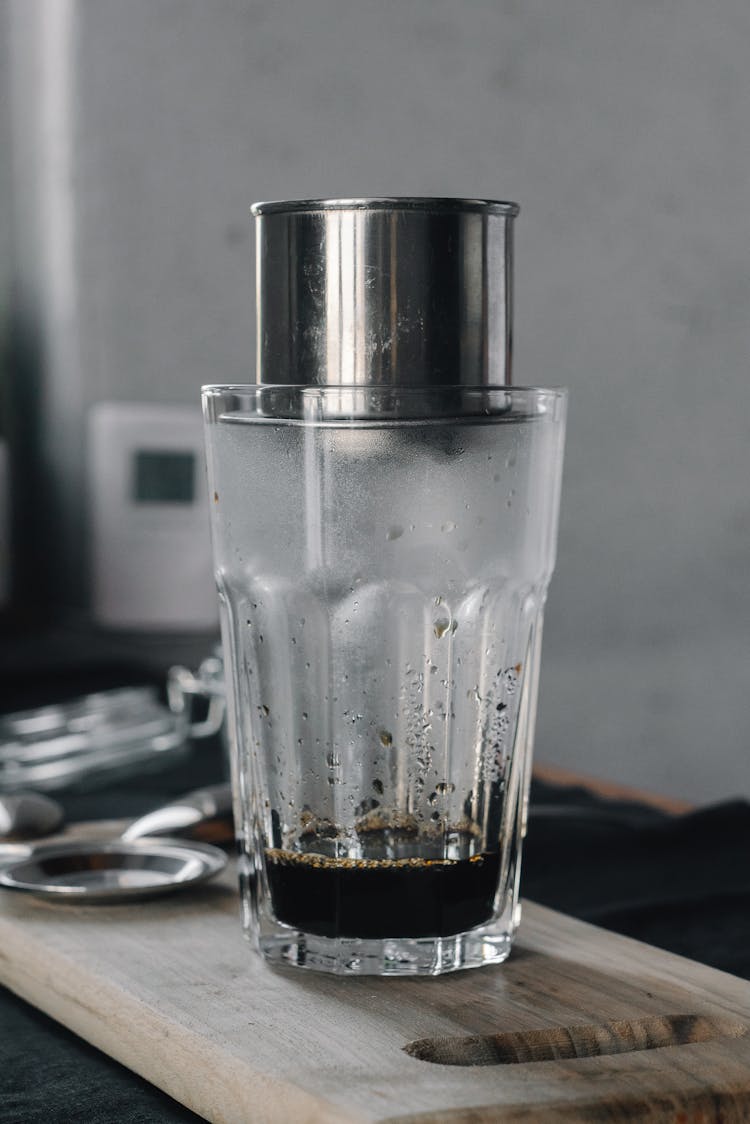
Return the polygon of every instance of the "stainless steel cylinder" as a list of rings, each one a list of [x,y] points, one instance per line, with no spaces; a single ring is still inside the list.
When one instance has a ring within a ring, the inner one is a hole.
[[[513,220],[519,211],[515,203],[468,199],[414,198],[361,198],[256,203],[252,209],[257,221],[258,382],[278,384],[416,386],[443,385],[498,385],[511,384]]]

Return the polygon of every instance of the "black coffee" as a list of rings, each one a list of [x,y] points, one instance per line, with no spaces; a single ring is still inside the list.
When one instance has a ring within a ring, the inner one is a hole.
[[[267,876],[274,913],[279,921],[311,934],[327,937],[345,937],[365,939],[443,937],[466,931],[491,919],[499,874],[499,853],[485,853],[458,860],[418,859],[339,859],[272,848],[266,852]]]

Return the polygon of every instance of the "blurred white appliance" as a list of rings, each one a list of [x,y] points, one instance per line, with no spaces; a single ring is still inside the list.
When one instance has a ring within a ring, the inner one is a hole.
[[[96,404],[89,412],[88,441],[88,466],[93,619],[99,624],[122,629],[191,630],[209,629],[217,623],[217,600],[211,577],[212,564],[208,529],[208,506],[200,409],[162,404],[107,402]]]

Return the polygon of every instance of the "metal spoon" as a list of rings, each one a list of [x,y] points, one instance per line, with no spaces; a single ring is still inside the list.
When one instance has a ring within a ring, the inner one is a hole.
[[[146,836],[177,836],[223,846],[231,845],[235,838],[232,808],[232,792],[230,784],[220,784],[195,790],[135,820],[123,833],[121,839],[130,841]]]

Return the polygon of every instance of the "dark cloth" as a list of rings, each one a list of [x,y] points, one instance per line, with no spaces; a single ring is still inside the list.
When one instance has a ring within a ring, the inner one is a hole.
[[[569,790],[563,798],[578,802],[580,815],[534,816],[533,809],[523,862],[522,888],[524,896],[584,920],[702,962],[739,976],[750,979],[750,805],[746,800],[726,802],[675,818],[640,806],[612,805]],[[537,806],[543,808],[544,793],[537,793]],[[594,806],[598,814],[586,814]]]
[[[530,825],[524,853],[522,887],[524,896],[569,914],[750,979],[750,805],[743,801],[729,802],[675,818],[639,804],[599,800],[586,790],[533,784]],[[0,1124],[161,1124],[199,1119],[144,1081],[7,992],[0,992]],[[68,820],[137,816],[175,795],[222,778],[223,766],[221,748],[216,741],[194,748],[188,761],[168,772],[119,782],[114,787],[62,795]],[[59,700],[90,689],[160,680],[158,670],[144,677],[98,661],[98,677],[69,668],[54,692]],[[24,677],[23,705],[38,705],[49,698],[49,683]]]
[[[0,1121],[4,1124],[173,1124],[203,1120],[157,1089],[7,991],[0,989]]]

